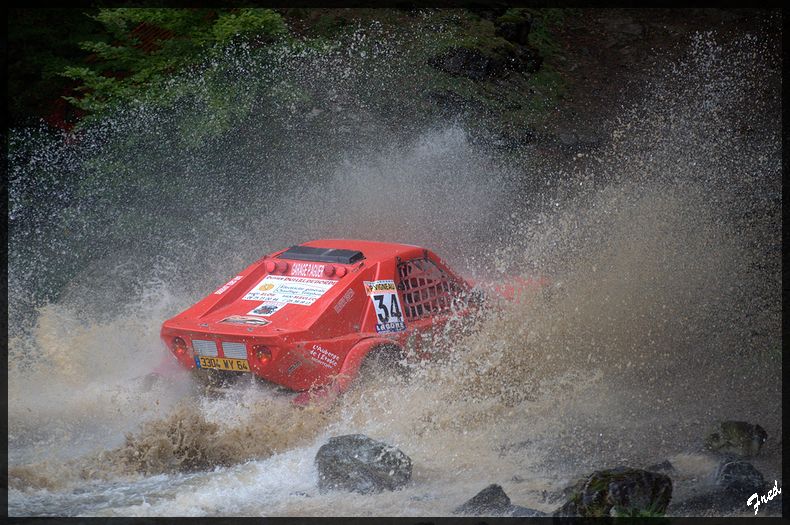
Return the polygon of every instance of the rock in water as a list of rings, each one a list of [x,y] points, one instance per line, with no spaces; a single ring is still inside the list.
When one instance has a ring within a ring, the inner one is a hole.
[[[668,476],[658,473],[624,467],[618,467],[613,469],[596,471],[567,489],[568,501],[553,514],[559,517],[577,516],[590,517],[607,517],[613,514],[633,515],[642,512],[653,514],[664,514],[672,496],[672,481]]]
[[[725,454],[732,454],[743,457],[752,456],[756,456],[760,451],[767,438],[767,433],[761,426],[741,421],[723,421],[705,438],[705,447],[713,451]]]
[[[725,461],[719,467],[715,475],[716,485],[734,498],[739,498],[745,501],[750,496],[755,493],[763,494],[766,483],[761,473],[751,464],[745,461],[737,460],[735,461]]]
[[[499,484],[491,484],[485,488],[469,500],[454,510],[454,514],[462,514],[478,516],[504,516],[535,517],[546,516],[546,514],[539,511],[524,507],[512,505],[510,499]]]
[[[485,488],[465,503],[455,509],[454,513],[459,514],[482,515],[501,515],[507,513],[511,510],[511,502],[501,486],[497,484],[491,484]]]
[[[315,458],[319,476],[318,486],[320,491],[333,490],[344,490],[365,494],[397,489],[407,484],[411,478],[412,468],[411,459],[397,448],[360,434],[333,437],[320,448]]]
[[[548,516],[546,513],[525,507],[513,505],[508,515],[512,517],[544,517]]]

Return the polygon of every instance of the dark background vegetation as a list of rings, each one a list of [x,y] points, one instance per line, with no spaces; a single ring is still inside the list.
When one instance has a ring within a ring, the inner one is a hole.
[[[574,10],[518,8],[438,9],[318,9],[290,8],[276,9],[218,8],[160,9],[156,8],[20,9],[9,9],[8,38],[9,115],[11,127],[36,125],[42,118],[55,127],[70,128],[84,116],[96,116],[123,102],[136,99],[185,67],[197,65],[212,49],[244,41],[258,48],[285,41],[295,45],[321,46],[334,44],[356,27],[375,21],[390,30],[419,32],[424,53],[414,57],[453,77],[456,87],[436,86],[436,96],[442,103],[473,99],[492,104],[496,81],[511,82],[520,94],[536,87],[561,90],[561,82],[549,62],[559,49],[551,33]],[[432,30],[440,24],[443,31]]]

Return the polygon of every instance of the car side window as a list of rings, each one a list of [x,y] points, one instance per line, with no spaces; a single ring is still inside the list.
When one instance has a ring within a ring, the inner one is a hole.
[[[404,304],[404,313],[406,320],[414,320],[426,316],[450,311],[452,307],[452,299],[457,287],[455,283],[449,275],[428,258],[418,258],[398,263],[398,275],[399,279],[398,288],[401,292]]]

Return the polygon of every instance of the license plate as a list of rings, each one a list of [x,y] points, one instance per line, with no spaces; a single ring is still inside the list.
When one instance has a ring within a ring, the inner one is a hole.
[[[248,361],[244,359],[225,358],[217,357],[206,357],[200,356],[196,364],[198,368],[205,369],[214,369],[231,371],[250,372]]]

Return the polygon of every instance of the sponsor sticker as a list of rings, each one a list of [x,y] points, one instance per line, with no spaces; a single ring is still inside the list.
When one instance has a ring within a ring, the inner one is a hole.
[[[235,324],[245,324],[263,326],[270,324],[270,321],[259,317],[237,315],[233,315],[226,318],[220,321],[224,323]]]
[[[338,315],[349,302],[353,299],[355,293],[353,289],[349,288],[345,294],[341,297],[335,305],[334,309]]]
[[[300,367],[302,363],[298,360],[293,362],[286,371],[286,375],[291,375]]]
[[[314,344],[309,353],[312,360],[327,368],[334,368],[338,365],[339,358],[337,355],[329,351],[317,344]]]
[[[364,282],[366,293],[371,297],[377,318],[376,329],[377,333],[388,333],[404,331],[406,327],[403,317],[401,306],[394,281],[390,280],[381,280],[383,281]]]
[[[367,295],[371,295],[375,293],[384,292],[396,292],[396,288],[395,284],[393,280],[381,280],[377,281],[362,281]]]
[[[222,294],[239,281],[244,277],[242,276],[238,275],[232,279],[224,285],[214,292],[214,294],[220,295]]]
[[[321,264],[301,263],[293,263],[291,273],[292,276],[310,277],[318,278],[322,277],[325,265]]]
[[[248,313],[248,315],[261,316],[269,316],[275,313],[285,306],[286,303],[274,302],[264,302],[254,309]]]
[[[254,301],[261,301],[269,303],[275,303],[294,304],[307,306],[311,305],[337,282],[332,280],[301,277],[268,275],[243,297],[243,300]]]

